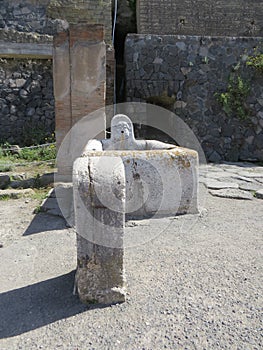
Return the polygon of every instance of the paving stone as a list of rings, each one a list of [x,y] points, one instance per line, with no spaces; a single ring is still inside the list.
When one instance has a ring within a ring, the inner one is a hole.
[[[232,178],[240,180],[251,183],[255,182],[253,178],[250,178],[238,175],[233,175]]]
[[[263,178],[261,178],[255,177],[254,180],[256,180],[258,182],[263,184]]]
[[[206,176],[209,178],[215,179],[219,179],[220,177],[220,179],[225,178],[229,176],[229,173],[227,172],[220,172],[222,171],[215,172],[211,172],[209,171]]]
[[[235,174],[240,173],[240,169],[237,167],[233,168],[235,167],[230,167],[232,168],[224,168],[224,171],[229,174]]]
[[[229,188],[238,189],[238,184],[234,182],[224,182],[213,180],[209,180],[205,182],[205,186],[210,189],[222,189]]]
[[[257,197],[255,198],[263,199],[263,189],[259,189],[261,190],[256,191],[255,196]]]
[[[242,172],[244,171],[239,172],[239,175],[242,176],[252,178],[262,178],[263,181],[263,173],[260,172],[262,171],[255,171],[253,168],[253,171],[246,171]]]
[[[251,200],[253,199],[253,195],[248,191],[238,190],[240,189],[225,188],[227,189],[213,190],[209,190],[209,193],[214,196],[233,199],[238,199]]]
[[[218,178],[219,183],[220,182],[231,183],[235,183],[237,184],[243,182],[245,183],[245,181],[239,179],[239,180],[235,178],[230,174],[228,174],[228,177],[220,178]],[[253,179],[252,182],[254,182]]]
[[[257,183],[241,183],[240,182],[239,187],[241,190],[250,191],[257,191],[261,189],[262,189],[263,186]]]

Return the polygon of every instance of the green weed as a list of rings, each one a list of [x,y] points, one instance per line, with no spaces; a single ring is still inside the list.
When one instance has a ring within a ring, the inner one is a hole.
[[[10,196],[6,194],[1,194],[0,192],[0,201],[6,201],[10,199]]]
[[[263,73],[263,53],[258,53],[256,50],[254,54],[254,55],[249,56],[246,62],[246,65],[251,67],[255,69],[261,73]]]
[[[27,162],[42,161],[53,161],[56,157],[56,148],[55,144],[51,144],[51,145],[35,147],[36,148],[22,148],[18,153],[14,154],[12,154],[11,146],[7,145],[1,145],[0,148],[0,166],[6,166],[8,163],[8,166],[12,166],[12,163],[22,163],[26,161]]]
[[[239,75],[235,74],[231,74],[229,78],[227,89],[225,92],[220,93],[216,93],[216,96],[221,105],[222,105],[223,109],[228,116],[234,115],[241,119],[247,119],[249,116],[249,111],[245,104],[246,100],[249,95],[251,89],[247,81],[246,81]]]

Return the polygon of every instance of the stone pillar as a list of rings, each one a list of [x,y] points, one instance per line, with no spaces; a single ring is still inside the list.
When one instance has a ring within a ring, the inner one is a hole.
[[[69,25],[69,29],[63,33],[58,33],[54,40],[54,83],[56,86],[55,90],[56,112],[56,124],[57,146],[59,148],[62,141],[69,129],[82,117],[97,109],[105,106],[106,56],[106,44],[108,48],[109,65],[112,67],[112,57],[114,57],[114,52],[112,46],[112,0],[102,0],[98,1],[92,0],[63,0],[59,1],[55,0],[50,0],[47,10],[47,15],[51,18],[65,20]],[[62,99],[59,90],[60,84],[70,89],[67,96]],[[114,80],[114,72],[108,68],[107,81]],[[68,105],[70,100],[71,105],[69,110]],[[97,135],[103,139],[104,135]]]
[[[67,133],[78,120],[96,110],[105,106],[106,88],[106,46],[104,42],[104,29],[103,25],[91,25],[83,24],[72,25],[69,30],[57,34],[54,38],[54,52],[53,63],[54,89],[56,117],[56,128],[57,142],[58,148]]]
[[[77,127],[71,133],[62,149],[60,148],[62,141],[75,124],[84,117],[97,110],[105,107],[106,91],[106,45],[104,41],[104,26],[99,24],[94,24],[79,23],[70,26],[68,30],[57,34],[54,39],[54,62],[53,66],[56,124],[57,148],[60,152],[58,159],[58,169],[60,173],[70,177],[72,173],[72,165],[76,157],[80,155],[83,147],[88,142],[89,138],[105,138],[106,118],[104,112],[96,116],[96,129],[100,130],[99,134],[92,130],[91,124],[87,118],[85,123],[81,123],[81,127]]]
[[[121,302],[125,301],[125,289],[123,261],[123,239],[125,223],[125,175],[123,162],[120,157],[107,157],[86,156],[77,159],[74,164],[73,175],[74,203],[75,207],[77,239],[77,269],[75,283],[81,301],[85,303],[96,302],[106,304]]]
[[[60,145],[65,136],[70,130],[72,126],[71,95],[70,59],[69,50],[69,35],[68,31],[64,31],[66,32],[61,32],[54,36],[53,49],[53,73],[54,89],[55,105],[56,127],[56,135],[57,149]]]
[[[96,110],[105,106],[106,90],[106,46],[104,40],[104,26],[102,25],[77,24],[71,26],[69,31],[70,39],[70,51],[71,77],[71,99],[72,125],[73,125],[84,116]]]

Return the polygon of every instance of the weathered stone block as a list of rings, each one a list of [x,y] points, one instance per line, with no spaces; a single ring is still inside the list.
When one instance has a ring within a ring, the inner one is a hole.
[[[123,163],[119,157],[91,157],[78,158],[74,164],[73,175],[74,197],[77,235],[77,261],[76,286],[80,299],[84,302],[115,303],[125,301],[125,286],[123,260],[123,241],[125,209],[125,176]]]
[[[10,181],[10,176],[7,174],[0,174],[0,189],[4,189],[5,188],[9,185]]]

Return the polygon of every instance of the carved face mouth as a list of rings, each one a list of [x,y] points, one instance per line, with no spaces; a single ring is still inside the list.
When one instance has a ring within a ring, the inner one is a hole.
[[[128,124],[124,122],[120,122],[115,126],[114,127],[114,139],[122,141],[129,138],[129,137],[131,133],[130,129]]]

